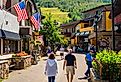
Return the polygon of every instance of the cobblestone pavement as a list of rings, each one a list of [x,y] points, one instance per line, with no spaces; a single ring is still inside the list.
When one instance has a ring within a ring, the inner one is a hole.
[[[47,82],[47,76],[44,75],[44,70],[45,62],[47,58],[48,57],[43,57],[39,62],[37,65],[32,65],[32,66],[27,68],[23,70],[15,70],[12,72],[10,74],[9,78],[3,81],[4,82]],[[86,63],[85,65],[84,56],[86,55],[80,54],[73,54],[75,55],[77,59],[77,63],[78,67],[77,67],[75,76],[74,77],[74,81],[72,82],[88,82],[86,79],[80,80],[77,78],[84,77],[84,73],[86,68]],[[57,58],[58,62],[59,72],[56,78],[56,82],[67,82],[66,80],[65,71],[62,70],[63,60],[60,60],[60,56],[55,57]]]

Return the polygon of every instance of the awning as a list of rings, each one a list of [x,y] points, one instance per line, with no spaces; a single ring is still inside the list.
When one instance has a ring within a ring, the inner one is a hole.
[[[76,36],[88,36],[89,35],[89,31],[84,31],[86,32],[81,32],[76,34]]]
[[[3,38],[7,39],[16,40],[20,40],[20,37],[18,33],[11,32],[3,30],[2,29],[3,37]]]
[[[32,37],[29,35],[20,35],[21,39],[25,39],[30,38]]]
[[[94,29],[94,27],[87,27],[85,28],[80,28],[80,32],[91,31],[95,30]]]

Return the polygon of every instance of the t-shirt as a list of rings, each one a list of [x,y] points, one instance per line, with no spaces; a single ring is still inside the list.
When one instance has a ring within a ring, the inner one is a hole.
[[[90,53],[87,53],[86,56],[87,61],[92,61],[93,59],[93,58]]]
[[[51,53],[51,51],[52,50],[48,49],[47,53]]]
[[[74,66],[74,62],[76,59],[74,55],[69,54],[65,56],[65,59],[67,62],[66,66]]]

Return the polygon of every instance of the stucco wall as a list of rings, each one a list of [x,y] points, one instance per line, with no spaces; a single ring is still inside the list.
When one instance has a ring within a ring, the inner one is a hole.
[[[0,10],[0,29],[1,29],[12,32],[17,33],[19,33],[19,22],[17,21],[17,17],[3,10]],[[2,24],[3,22],[3,26]]]

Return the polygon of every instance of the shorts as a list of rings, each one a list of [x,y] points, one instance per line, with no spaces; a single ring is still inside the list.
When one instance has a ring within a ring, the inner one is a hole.
[[[66,66],[66,72],[67,74],[71,73],[72,76],[73,74],[74,76],[75,72],[74,66]]]
[[[60,53],[60,56],[64,56],[64,53]]]

